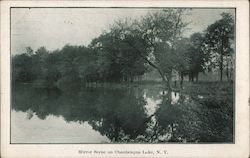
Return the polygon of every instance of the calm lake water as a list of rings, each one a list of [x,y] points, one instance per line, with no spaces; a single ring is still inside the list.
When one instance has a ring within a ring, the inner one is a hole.
[[[59,90],[52,90],[39,88],[35,88],[30,85],[14,85],[12,92],[11,129],[11,143],[121,143],[125,142],[134,143],[184,142],[208,142],[212,141],[221,142],[232,142],[232,119],[221,120],[220,124],[214,123],[214,119],[226,118],[223,114],[217,113],[218,109],[203,108],[205,107],[199,102],[205,98],[202,95],[192,96],[171,92],[163,91],[162,88],[146,87],[120,88],[84,88],[78,92],[74,91],[65,93]],[[216,132],[214,135],[213,130]]]

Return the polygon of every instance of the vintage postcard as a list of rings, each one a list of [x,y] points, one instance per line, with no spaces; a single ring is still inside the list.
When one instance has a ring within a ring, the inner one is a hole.
[[[249,157],[249,107],[248,103],[249,93],[249,1],[230,1],[80,1],[1,1],[1,157],[118,157]]]

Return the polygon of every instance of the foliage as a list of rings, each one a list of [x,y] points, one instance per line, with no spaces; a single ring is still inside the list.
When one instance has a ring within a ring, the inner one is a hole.
[[[227,63],[226,65],[228,66],[229,62],[228,60],[224,61],[225,59],[223,58],[228,57],[232,58],[233,51],[232,46],[232,42],[234,39],[234,20],[232,16],[228,13],[221,13],[222,19],[221,19],[210,25],[208,27],[206,31],[206,52],[207,52],[210,59],[208,63],[208,65],[215,67],[219,67],[220,73],[220,78],[222,82],[222,76],[223,70],[225,66],[224,65],[225,61]]]
[[[176,72],[181,76],[181,83],[184,75],[189,75],[191,81],[193,81],[195,76],[197,81],[199,72],[205,72],[204,70],[211,67],[211,64],[219,64],[222,72],[224,57],[226,58],[228,76],[230,76],[229,69],[233,70],[232,59],[231,39],[233,41],[233,20],[231,15],[225,13],[221,15],[224,17],[208,27],[204,36],[202,33],[194,33],[189,38],[185,38],[181,35],[187,24],[183,20],[182,16],[187,12],[183,9],[165,9],[161,10],[154,10],[137,20],[128,19],[121,21],[117,21],[111,26],[109,30],[92,40],[91,44],[87,47],[83,46],[75,46],[65,45],[61,50],[49,51],[44,47],[40,47],[34,52],[31,47],[26,47],[26,53],[17,55],[12,58],[12,78],[14,82],[30,82],[50,88],[57,87],[66,90],[69,88],[74,89],[78,89],[83,85],[111,82],[127,82],[140,81],[144,74],[155,69],[166,83],[167,87],[171,89],[171,81],[173,77],[173,73]],[[218,54],[221,54],[220,58],[216,58]]]
[[[22,55],[14,56],[12,59],[12,81],[16,82],[29,82],[33,80],[34,80],[34,75],[31,68],[32,62],[31,58],[26,54],[20,54]]]
[[[183,21],[182,17],[186,10],[180,9],[164,9],[150,12],[138,20],[131,20],[117,21],[110,29],[94,39],[88,47],[65,45],[61,50],[49,51],[43,46],[34,51],[28,46],[25,53],[12,56],[12,79],[15,90],[13,95],[14,109],[25,111],[34,111],[39,118],[44,119],[50,114],[58,116],[63,116],[66,121],[88,122],[93,128],[109,138],[114,142],[232,142],[233,138],[233,83],[204,83],[198,82],[182,89],[177,102],[173,102],[172,91],[161,93],[157,90],[148,90],[146,94],[139,86],[151,85],[149,83],[138,85],[132,84],[128,87],[127,82],[141,81],[141,77],[146,73],[155,69],[161,76],[163,81],[167,81],[167,85],[170,90],[173,72],[178,72],[183,80],[183,75],[189,75],[192,81],[195,76],[198,81],[198,74],[206,69],[214,69],[218,67],[222,71],[225,67],[229,69],[229,63],[233,58],[232,44],[234,28],[233,18],[230,14],[222,13],[222,18],[209,26],[205,33],[194,33],[188,38],[183,38],[182,33],[187,24]],[[155,113],[151,115],[147,114],[145,97],[161,101],[157,106]],[[19,90],[17,84],[19,82],[44,87],[39,89],[29,88]],[[118,83],[119,88],[115,88],[111,83]],[[61,93],[56,87],[68,93]],[[107,86],[97,86],[102,84]],[[162,91],[163,86],[159,86]],[[71,90],[76,90],[73,94]]]
[[[146,71],[146,67],[143,60],[138,55],[133,48],[129,47],[128,47],[127,43],[117,37],[118,36],[117,31],[114,27],[109,33],[102,34],[102,35],[94,40],[93,41],[90,46],[93,49],[97,52],[98,59],[97,61],[100,68],[99,72],[101,77],[103,77],[102,81],[103,80],[118,81],[132,81],[137,77],[143,75]]]
[[[152,12],[149,13],[140,20],[136,21],[131,21],[125,20],[124,22],[120,21],[114,25],[111,29],[118,33],[116,39],[122,40],[128,47],[133,48],[135,52],[144,62],[157,70],[160,74],[164,82],[167,78],[167,82],[168,86],[170,89],[171,76],[172,70],[176,67],[177,61],[177,55],[175,51],[177,47],[176,42],[181,36],[183,29],[186,25],[183,21],[182,18],[184,11],[183,9],[164,9],[164,10]]]

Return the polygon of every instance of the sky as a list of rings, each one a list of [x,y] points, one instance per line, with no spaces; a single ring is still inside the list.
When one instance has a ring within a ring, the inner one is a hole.
[[[26,47],[30,46],[34,50],[38,49],[39,47],[44,46],[50,51],[61,49],[65,44],[76,45],[83,45],[87,46],[94,38],[99,36],[103,31],[108,30],[110,26],[117,20],[126,18],[137,19],[151,11],[146,8],[29,8],[11,8],[11,53],[12,55],[24,53]],[[184,16],[184,21],[189,22],[188,28],[184,34],[187,37],[196,32],[200,32],[205,31],[206,27],[222,17],[219,15],[223,12],[228,12],[234,15],[234,9],[193,9]]]

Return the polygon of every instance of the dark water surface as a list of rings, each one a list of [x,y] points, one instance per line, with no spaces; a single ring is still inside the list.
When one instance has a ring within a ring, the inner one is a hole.
[[[79,91],[74,91],[65,93],[59,90],[55,90],[39,88],[35,88],[30,85],[14,85],[12,91],[11,130],[11,143],[127,143],[153,143],[176,142],[190,142],[194,143],[201,142],[233,142],[233,120],[232,101],[224,98],[220,100],[203,95],[190,95],[164,91],[161,88],[140,86],[131,88],[83,88]]]

